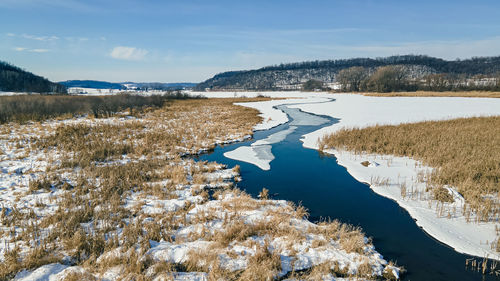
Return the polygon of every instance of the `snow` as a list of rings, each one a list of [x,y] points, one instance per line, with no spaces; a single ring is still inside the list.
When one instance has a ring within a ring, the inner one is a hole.
[[[69,87],[67,90],[69,94],[73,95],[94,96],[104,96],[115,95],[125,93],[136,95],[148,96],[155,95],[162,95],[168,92],[167,91],[161,90],[155,90],[139,91],[131,89],[101,89],[93,88],[73,87]]]
[[[209,98],[246,98],[260,97],[283,98],[295,98],[302,99],[306,97],[321,96],[328,96],[328,94],[317,93],[294,91],[287,91],[283,92],[275,91],[247,91],[243,92],[233,91],[211,91],[203,92],[189,91],[185,92],[193,96],[201,96]]]
[[[500,115],[500,99],[488,98],[469,98],[447,97],[378,97],[349,94],[336,94],[331,96],[335,98],[335,102],[327,103],[292,105],[291,108],[299,108],[304,111],[320,115],[325,115],[341,119],[339,123],[333,125],[311,133],[304,136],[304,147],[318,149],[317,139],[325,134],[334,132],[342,128],[351,128],[356,127],[361,128],[376,125],[385,125],[417,122],[429,120],[443,120],[464,117],[483,116]]]
[[[203,272],[177,272],[179,273],[174,273],[173,276],[174,281],[207,281],[208,279],[208,274]],[[164,280],[166,279],[159,278],[157,279],[154,280]]]
[[[38,94],[39,96],[39,93],[35,93],[19,92],[4,92],[0,91],[0,96],[10,96],[23,95]]]
[[[251,146],[243,146],[231,151],[224,153],[224,156],[228,158],[253,164],[263,170],[270,170],[270,162],[275,159],[271,152],[271,145],[262,145],[257,147]]]
[[[424,230],[436,239],[452,247],[458,252],[500,260],[500,255],[489,246],[496,238],[495,223],[467,223],[461,212],[464,200],[452,187],[446,187],[455,198],[455,203],[444,205],[444,214],[439,214],[435,201],[424,195],[425,183],[418,182],[419,174],[430,169],[417,161],[404,157],[373,155],[359,155],[346,151],[326,151],[335,155],[339,164],[346,167],[350,174],[360,181],[369,183],[371,188],[379,194],[394,200],[409,213]],[[488,98],[432,97],[378,97],[349,94],[337,94],[284,92],[262,93],[272,97],[282,97],[303,98],[303,103],[291,105],[287,100],[279,100],[272,102],[273,106],[288,103],[290,108],[296,108],[306,112],[338,118],[340,122],[303,136],[304,147],[318,149],[318,139],[324,135],[346,128],[361,128],[376,125],[396,124],[434,120],[444,120],[463,117],[486,116],[500,115],[500,99]],[[262,101],[247,106],[260,110],[265,120],[280,115]],[[239,161],[256,162],[256,152],[253,156],[250,149],[239,151]],[[207,96],[255,96],[255,92],[248,93],[208,93]],[[332,102],[314,103],[310,100],[322,98],[334,98]],[[405,186],[413,195],[402,196],[401,186]],[[362,161],[370,161],[368,168],[361,165]],[[264,122],[258,128],[272,127]],[[285,119],[280,116],[281,123],[286,123]]]
[[[94,96],[111,95],[115,95],[121,92],[124,92],[124,90],[116,89],[99,89],[91,88],[73,87],[69,87],[67,90],[69,94],[74,94],[83,95]]]
[[[233,159],[250,163],[255,165],[263,170],[270,170],[270,162],[275,159],[275,158],[271,151],[272,146],[271,145],[282,141],[291,133],[298,127],[295,126],[290,126],[287,130],[283,130],[273,134],[269,136],[265,139],[256,141],[252,145],[248,146],[243,146],[239,147],[235,150],[224,153],[225,157]]]
[[[68,266],[57,263],[52,264],[44,265],[32,271],[23,271],[19,273],[15,276],[14,280],[19,281],[52,281],[61,280],[63,276],[62,275],[63,272]]]
[[[275,133],[262,140],[258,140],[249,146],[242,146],[232,151],[224,153],[225,157],[250,163],[264,170],[270,170],[270,164],[275,158],[271,151],[272,147],[272,144],[278,143],[286,139],[287,136],[297,129],[298,126],[316,126],[329,122],[326,118],[304,113],[297,109],[286,108],[281,105],[275,109],[282,110],[281,112],[290,116],[294,120],[289,124],[289,128]],[[313,99],[313,101],[307,101],[310,102],[327,102],[330,100],[321,100]]]
[[[13,280],[18,281],[56,281],[63,280],[71,273],[75,273],[90,274],[86,270],[79,266],[69,266],[56,263],[45,265],[30,271],[24,270],[16,275]],[[160,276],[152,280],[167,280],[182,281],[204,281],[208,280],[208,274],[203,272],[177,272],[170,275]],[[100,280],[107,281],[119,279],[122,269],[120,266],[115,266],[100,276],[93,276]]]
[[[203,250],[209,247],[213,242],[201,241],[194,241],[181,244],[175,244],[168,242],[161,242],[157,244],[149,250],[148,254],[153,258],[159,260],[176,263],[182,263],[187,261],[189,252],[193,250],[201,249]]]
[[[316,103],[327,102],[330,100],[327,98],[312,97],[307,99],[297,99],[275,100],[260,102],[238,103],[235,104],[256,109],[261,112],[260,116],[263,117],[264,121],[254,127],[254,130],[266,130],[275,127],[284,123],[288,122],[288,116],[281,110],[275,107],[282,105],[288,105],[300,103]]]

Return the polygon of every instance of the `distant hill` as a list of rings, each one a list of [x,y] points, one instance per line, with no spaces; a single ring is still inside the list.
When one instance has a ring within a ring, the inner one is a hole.
[[[88,80],[70,80],[61,82],[59,82],[69,88],[72,87],[83,88],[106,89],[112,89],[125,90],[129,89],[140,90],[179,90],[191,88],[197,85],[196,83],[171,83],[149,82],[125,82],[115,83],[102,81]]]
[[[293,63],[270,66],[254,70],[223,72],[197,85],[194,90],[277,90],[298,89],[304,83],[310,80],[317,80],[326,83],[335,83],[337,75],[341,70],[356,66],[360,66],[368,69],[372,72],[379,67],[399,65],[407,70],[407,74],[413,78],[421,78],[429,74],[444,73],[459,76],[470,77],[480,75],[493,76],[500,72],[500,56],[494,57],[479,57],[463,60],[456,60],[450,61],[422,55],[406,55],[402,56],[394,56],[383,58],[359,58],[335,60],[316,61]]]
[[[66,87],[63,85],[49,81],[48,79],[41,77],[5,62],[0,61],[0,91],[11,92],[25,92],[48,93],[66,93]]]
[[[103,81],[87,80],[67,80],[69,81],[58,82],[63,85],[64,85],[69,88],[72,87],[86,88],[105,89],[126,89],[126,87],[119,83],[112,83]]]

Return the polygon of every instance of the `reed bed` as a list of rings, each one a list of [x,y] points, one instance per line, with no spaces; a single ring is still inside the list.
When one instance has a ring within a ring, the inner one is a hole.
[[[51,118],[61,117],[66,118],[77,115],[83,115],[87,114],[96,117],[108,117],[123,110],[140,110],[144,108],[161,107],[169,100],[178,99],[186,99],[189,97],[179,92],[170,92],[162,95],[144,96],[125,94],[120,94],[112,96],[80,96],[58,95],[28,95],[6,96],[0,96],[0,124],[11,122],[25,123],[29,121],[42,121]]]
[[[308,216],[305,208],[281,201],[268,200],[266,195],[259,200],[234,187],[233,179],[238,176],[239,166],[229,169],[217,163],[196,162],[184,156],[212,149],[216,144],[239,140],[250,136],[254,125],[262,121],[257,110],[233,105],[234,102],[266,100],[262,99],[201,99],[171,100],[161,106],[146,107],[135,113],[130,110],[106,118],[82,117],[24,124],[12,123],[1,125],[0,145],[7,153],[0,161],[34,162],[25,170],[12,174],[33,174],[31,180],[0,191],[15,199],[4,202],[0,216],[0,235],[5,246],[0,266],[0,280],[10,280],[18,271],[34,269],[48,263],[61,262],[82,268],[65,275],[67,280],[93,280],[114,268],[120,268],[118,276],[121,280],[152,280],[156,278],[172,279],[175,272],[206,272],[212,280],[259,280],[275,278],[281,269],[280,255],[269,247],[276,239],[286,241],[282,251],[296,252],[294,245],[310,242],[310,248],[336,247],[346,252],[361,255],[375,254],[371,243],[359,229],[336,221],[313,225],[304,220]],[[204,241],[211,246],[202,250],[191,249],[186,260],[175,262],[154,258],[150,252],[153,243],[165,242],[182,245]],[[372,266],[367,265],[355,273],[348,273],[348,267],[321,267],[321,272],[338,275],[374,278]],[[246,258],[247,266],[243,269],[231,270],[222,266],[221,258]],[[255,249],[255,254],[246,256],[231,250],[234,245]],[[248,217],[260,212],[260,219],[248,221]],[[317,276],[319,268],[301,276]],[[260,244],[254,237],[264,237],[265,241]],[[318,236],[314,242],[307,238],[313,234]],[[172,208],[171,201],[182,202]],[[295,227],[299,222],[308,227]]]
[[[429,178],[428,189],[433,192],[435,199],[445,202],[450,200],[449,195],[442,186],[453,187],[462,194],[469,206],[466,210],[468,217],[474,217],[476,221],[498,221],[500,213],[500,117],[478,117],[474,118],[463,118],[445,121],[431,121],[393,126],[377,126],[361,129],[357,128],[343,129],[333,134],[323,137],[320,141],[321,149],[334,148],[361,152],[411,157],[431,167],[435,168]]]

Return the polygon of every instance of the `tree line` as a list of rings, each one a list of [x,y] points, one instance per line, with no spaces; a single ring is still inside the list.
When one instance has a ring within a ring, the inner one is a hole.
[[[479,74],[494,74],[500,71],[500,56],[492,57],[473,57],[469,59],[444,60],[444,59],[432,57],[424,55],[399,55],[395,56],[374,58],[358,58],[333,60],[313,61],[283,64],[264,67],[255,71],[284,70],[290,70],[316,68],[321,68],[342,69],[357,66],[367,67],[371,68],[392,65],[420,65],[429,67],[438,72],[474,75]]]
[[[25,92],[48,93],[66,93],[66,87],[60,84],[51,82],[47,79],[33,74],[22,69],[5,62],[0,61],[0,91],[13,92]]]
[[[381,91],[422,89],[455,89],[488,88],[481,83],[477,85],[472,82],[482,75],[486,77],[497,77],[497,73],[500,73],[500,56],[494,57],[478,57],[462,60],[458,59],[450,61],[422,55],[404,55],[381,58],[359,58],[335,60],[315,61],[292,63],[269,66],[254,70],[240,71],[233,71],[221,73],[197,85],[195,90],[279,90],[294,89],[286,86],[295,85],[302,85],[311,79],[327,83],[338,82],[337,76],[340,71],[355,67],[366,69],[368,73],[357,75],[373,75],[376,69],[386,69],[376,75],[370,83],[370,88],[375,88]],[[356,78],[353,84],[354,88],[367,87],[368,83],[358,84],[367,77]],[[400,68],[404,69],[406,76],[392,79],[388,76],[398,76],[392,73]],[[377,82],[376,77],[387,80],[387,86],[383,87]],[[428,82],[421,81],[423,79]]]
[[[469,90],[500,91],[500,71],[494,75],[477,75],[471,76],[462,74],[446,73],[433,73],[421,76],[412,76],[412,70],[404,65],[393,65],[391,66],[384,66],[376,68],[371,68],[356,66],[341,70],[337,75],[336,80],[341,86],[341,91],[352,91],[356,92],[360,91],[379,92],[416,91],[420,90],[425,91],[460,91]]]

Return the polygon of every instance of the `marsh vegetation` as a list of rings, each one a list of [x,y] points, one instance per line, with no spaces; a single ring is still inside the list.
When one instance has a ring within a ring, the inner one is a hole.
[[[110,117],[117,113],[126,110],[130,112],[139,112],[146,108],[158,108],[163,106],[167,101],[175,99],[187,99],[188,96],[179,92],[167,92],[162,95],[142,96],[126,94],[122,94],[111,96],[79,96],[57,95],[29,95],[7,96],[0,96],[0,124],[11,122],[25,123],[29,121],[41,121],[52,118],[69,118],[81,115],[92,115],[96,118],[103,117]]]
[[[57,278],[69,280],[91,280],[105,276],[127,280],[172,279],[182,273],[191,278],[200,274],[212,280],[257,280],[277,278],[284,275],[309,277],[323,275],[377,278],[397,275],[398,268],[384,261],[360,229],[335,221],[313,224],[306,220],[307,209],[284,201],[253,198],[233,185],[239,176],[239,167],[229,168],[213,162],[196,162],[184,156],[212,149],[215,145],[245,139],[252,135],[253,126],[262,121],[256,110],[234,105],[235,99],[173,99],[163,104],[139,107],[96,118],[90,115],[37,122],[2,124],[0,132],[0,160],[4,169],[1,179],[6,187],[0,190],[3,202],[0,220],[0,236],[2,240],[0,279],[10,279],[21,270],[32,270],[47,264],[60,263],[68,266]],[[303,262],[312,254],[318,253],[313,262]],[[282,257],[290,261],[285,268]]]
[[[469,221],[482,222],[498,221],[500,213],[500,202],[499,198],[500,186],[500,168],[498,161],[500,154],[500,117],[478,117],[474,118],[463,118],[445,121],[430,121],[411,124],[404,124],[393,126],[377,126],[360,129],[359,128],[343,129],[320,140],[321,149],[333,148],[361,152],[411,157],[431,167],[435,168],[431,174],[425,175],[428,179],[427,189],[432,192],[434,199],[443,202],[450,202],[451,197],[443,186],[453,187],[464,197],[467,203],[463,210],[464,214]]]

